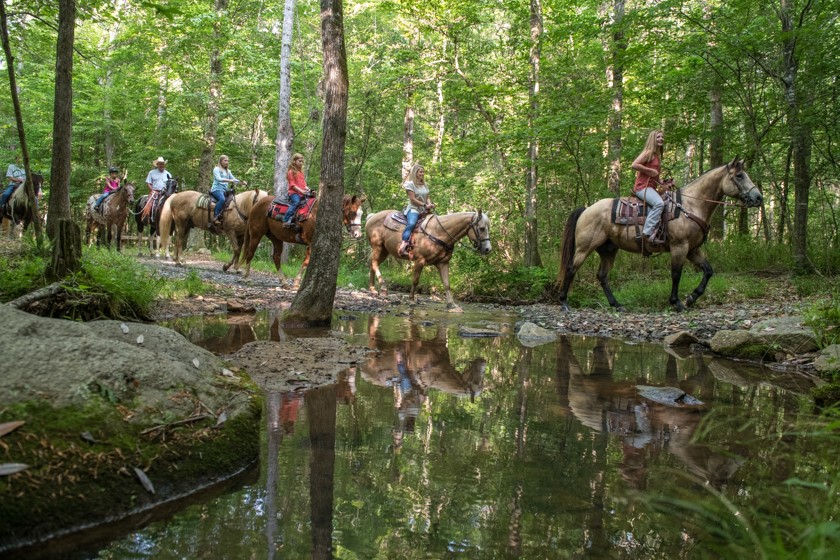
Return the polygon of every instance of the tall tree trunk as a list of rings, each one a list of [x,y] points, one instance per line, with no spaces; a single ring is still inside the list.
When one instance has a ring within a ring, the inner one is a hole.
[[[342,0],[321,0],[321,22],[325,93],[324,120],[322,139],[321,173],[318,198],[318,217],[315,234],[311,247],[311,262],[305,274],[300,288],[283,323],[294,325],[330,325],[336,288],[342,237],[342,204],[344,192],[344,151],[346,140],[347,110],[349,89],[344,37]]]
[[[214,4],[217,20],[215,24],[212,39],[213,48],[210,58],[209,95],[207,104],[201,154],[197,176],[197,188],[202,191],[209,190],[212,182],[212,172],[214,164],[217,140],[222,70],[220,56],[220,45],[223,35],[220,22],[223,13],[227,8],[228,0],[215,0]]]
[[[291,120],[290,107],[291,88],[290,67],[295,7],[295,0],[285,0],[283,18],[281,45],[280,74],[280,86],[278,108],[278,128],[275,143],[275,152],[273,189],[276,197],[288,193],[288,186],[286,173],[291,156],[294,137],[294,132]],[[289,252],[284,251],[284,255]]]
[[[81,236],[79,228],[72,220],[71,215],[70,192],[72,132],[72,79],[76,5],[74,0],[59,0],[59,9],[56,62],[52,165],[51,170],[51,190],[49,219],[46,230],[53,243],[52,258],[47,270],[47,276],[51,279],[60,279],[79,268],[81,257]]]
[[[720,81],[716,79],[709,93],[710,105],[710,144],[709,149],[710,165],[710,169],[714,169],[724,164],[723,146],[724,132],[724,125],[723,108]],[[724,236],[724,228],[725,218],[724,208],[713,214],[710,223],[709,237],[714,240],[721,240]]]
[[[10,91],[18,136],[26,177],[24,188],[34,213],[34,225],[36,236],[36,242],[39,248],[43,245],[43,237],[37,203],[32,181],[28,149],[26,141],[14,67],[14,58],[12,54],[9,39],[7,21],[7,15],[5,9],[5,0],[0,0],[0,38],[5,56],[9,79]]]
[[[443,142],[445,133],[446,115],[444,104],[443,69],[439,65],[438,69],[436,82],[438,109],[438,123],[436,129],[434,149],[432,163],[436,164],[440,162],[442,157]],[[444,38],[442,48],[442,58],[445,60],[447,52],[448,39]]]
[[[778,15],[780,19],[784,38],[782,42],[783,72],[782,81],[787,106],[786,110],[793,158],[794,174],[794,192],[795,196],[793,234],[793,255],[796,267],[803,272],[813,270],[807,255],[807,223],[809,211],[810,177],[809,165],[812,139],[810,126],[801,117],[802,111],[797,89],[798,59],[796,49],[796,32],[794,25],[793,0],[780,0]],[[809,9],[810,3],[806,3],[803,13],[796,16],[797,21],[803,21],[805,12]]]
[[[414,125],[413,88],[409,88],[406,97],[406,105],[404,113],[403,142],[403,155],[401,167],[402,169],[402,180],[405,181],[407,179],[414,161],[413,143]]]
[[[158,103],[156,115],[155,132],[153,140],[154,147],[157,151],[162,148],[161,142],[162,134],[165,124],[167,108],[168,82],[168,76],[169,68],[166,64],[159,69],[158,88]]]
[[[614,14],[612,44],[612,65],[608,71],[612,93],[612,105],[609,117],[608,145],[610,166],[608,181],[608,188],[616,195],[620,194],[622,138],[623,130],[623,83],[624,53],[627,47],[623,29],[623,20],[625,9],[625,0],[614,0],[613,7]]]
[[[538,136],[535,129],[537,120],[539,116],[539,76],[543,24],[541,4],[541,0],[530,0],[530,26],[531,44],[530,55],[531,77],[529,96],[530,100],[529,120],[529,169],[527,174],[525,194],[525,238],[524,267],[538,267],[542,265],[539,252],[539,241],[537,225],[537,194],[539,145]]]

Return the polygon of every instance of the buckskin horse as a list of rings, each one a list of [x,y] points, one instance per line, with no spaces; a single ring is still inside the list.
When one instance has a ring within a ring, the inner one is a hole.
[[[102,203],[98,212],[93,209],[99,195],[92,195],[88,200],[85,213],[86,225],[86,235],[89,244],[91,234],[95,228],[105,228],[106,247],[110,249],[114,228],[116,232],[116,251],[121,251],[121,237],[127,218],[129,210],[134,200],[135,187],[132,183],[126,182],[108,196]],[[102,236],[100,232],[97,236],[97,246],[99,246]]]
[[[392,210],[386,210],[376,213],[368,219],[365,228],[368,240],[372,249],[369,278],[369,290],[375,294],[374,278],[378,281],[380,293],[387,294],[379,266],[390,254],[396,258],[413,260],[413,278],[410,297],[414,301],[422,269],[427,265],[434,265],[438,270],[445,289],[447,308],[453,312],[461,312],[461,308],[455,304],[450,288],[449,277],[449,263],[453,255],[455,244],[465,236],[468,236],[475,250],[484,256],[491,251],[489,217],[480,210],[476,212],[463,212],[441,216],[434,214],[430,214],[417,222],[414,232],[414,249],[406,256],[399,256],[398,251],[404,224],[393,221],[391,215],[399,212]]]
[[[185,247],[190,229],[194,227],[213,233],[226,235],[231,244],[232,254],[231,261],[223,265],[224,272],[232,266],[238,271],[241,250],[243,246],[249,213],[258,201],[269,196],[267,192],[257,189],[252,189],[235,194],[223,212],[222,231],[211,229],[208,224],[212,219],[215,200],[206,194],[196,191],[186,191],[172,195],[165,204],[160,218],[161,244],[169,258],[169,243],[173,223],[176,239],[173,259],[176,264],[183,264],[181,260],[181,250]]]
[[[148,200],[149,195],[144,195],[137,200],[133,213],[137,224],[138,246],[138,255],[142,257],[143,237],[144,226],[148,225],[149,229],[149,234],[148,243],[150,256],[160,257],[160,230],[159,226],[161,214],[167,198],[177,192],[178,188],[178,180],[174,178],[168,179],[164,190],[155,203],[150,214],[144,216],[143,211]]]
[[[15,230],[15,226],[22,223],[21,233],[25,231],[35,218],[35,214],[34,210],[31,206],[23,184],[21,184],[12,194],[4,207],[0,208],[0,214],[3,218],[3,223],[8,225],[8,235],[10,238],[14,237]],[[37,197],[41,190],[44,182],[44,178],[41,174],[32,173],[32,183],[34,191]]]
[[[264,235],[270,240],[273,246],[273,259],[280,282],[285,281],[281,266],[281,259],[284,242],[306,245],[306,253],[298,273],[293,282],[293,288],[298,289],[304,272],[309,264],[310,254],[310,244],[314,235],[318,209],[318,200],[313,200],[307,216],[294,228],[284,227],[282,223],[268,216],[272,198],[266,198],[257,202],[251,210],[245,240],[244,263],[245,267],[244,278],[249,277],[250,265],[260,241]],[[361,239],[361,206],[366,198],[353,195],[344,195],[342,202],[342,221],[353,240]],[[297,216],[303,217],[309,204],[305,204],[298,211]]]
[[[726,196],[739,199],[747,207],[759,207],[762,203],[762,195],[745,171],[743,163],[737,157],[729,163],[709,171],[674,193],[662,216],[666,234],[666,244],[643,248],[652,252],[670,252],[672,288],[669,301],[678,312],[693,304],[704,292],[713,270],[701,248],[707,237],[711,216]],[[640,254],[644,250],[636,238],[636,223],[617,224],[613,218],[613,208],[618,199],[600,199],[589,208],[578,208],[571,213],[565,227],[560,270],[555,285],[555,290],[563,308],[568,311],[567,296],[575,275],[592,251],[598,251],[600,262],[597,277],[611,306],[619,310],[625,309],[615,299],[608,282],[608,275],[619,249]],[[678,291],[684,263],[686,259],[703,271],[703,276],[699,284],[686,299],[685,306],[680,300]]]

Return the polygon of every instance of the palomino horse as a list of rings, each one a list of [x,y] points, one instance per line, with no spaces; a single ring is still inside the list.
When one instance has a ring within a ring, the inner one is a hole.
[[[463,311],[455,303],[450,289],[449,276],[449,264],[456,243],[465,236],[469,237],[475,249],[482,255],[488,254],[491,250],[489,217],[479,209],[477,212],[464,212],[440,216],[433,214],[417,222],[414,233],[415,239],[414,248],[411,254],[413,262],[413,279],[410,297],[414,300],[422,270],[427,265],[436,265],[445,289],[447,308],[453,312]],[[388,228],[386,220],[396,210],[385,210],[372,215],[367,221],[365,230],[372,249],[369,279],[369,290],[375,294],[374,277],[378,282],[380,291],[384,296],[386,292],[379,266],[390,254],[396,258],[406,259],[410,257],[399,256],[398,248],[403,230],[402,224],[396,229]]]
[[[121,251],[121,238],[128,214],[134,199],[135,188],[132,183],[126,182],[104,200],[98,212],[93,209],[99,195],[92,195],[88,200],[85,213],[86,224],[86,236],[90,244],[91,233],[97,226],[101,233],[104,226],[106,237],[106,247],[110,248],[113,230],[116,229],[116,251]],[[102,236],[100,233],[97,237],[97,246],[99,246]]]
[[[306,254],[293,284],[293,288],[297,288],[309,263],[310,255],[310,244],[314,235],[318,206],[317,199],[313,204],[308,217],[300,223],[299,230],[285,227],[279,222],[269,217],[268,212],[272,199],[266,198],[258,202],[252,209],[249,217],[245,243],[244,263],[245,269],[244,277],[249,277],[250,265],[260,241],[264,235],[273,243],[273,260],[281,284],[284,278],[281,266],[281,259],[284,242],[307,245]],[[361,206],[366,198],[353,195],[344,195],[342,203],[342,217],[343,223],[352,238],[356,240],[361,239]]]
[[[747,208],[762,205],[762,195],[744,170],[743,162],[735,158],[732,162],[704,174],[675,193],[678,216],[667,222],[666,245],[645,247],[653,252],[671,252],[671,268],[672,288],[669,302],[680,312],[693,304],[704,292],[713,271],[701,248],[706,238],[710,218],[724,196],[739,198]],[[560,271],[555,286],[564,309],[568,309],[567,296],[576,272],[592,251],[597,251],[601,259],[597,277],[611,306],[623,311],[622,306],[617,302],[608,284],[608,275],[619,249],[637,253],[643,251],[636,240],[635,225],[616,225],[611,218],[614,199],[602,199],[588,208],[578,208],[569,216],[565,229]],[[684,307],[679,298],[678,290],[684,264],[687,259],[704,272],[701,282],[687,298]],[[663,221],[669,218],[663,213]]]
[[[165,189],[156,202],[150,215],[144,216],[143,211],[148,200],[149,195],[144,195],[137,200],[133,213],[137,224],[138,246],[138,255],[142,257],[143,237],[144,226],[148,225],[149,229],[149,234],[148,243],[150,256],[160,257],[160,236],[161,232],[159,225],[162,212],[167,198],[177,192],[178,188],[178,181],[174,178],[169,178],[167,182]]]
[[[23,185],[20,185],[12,194],[4,207],[0,209],[0,214],[3,218],[3,223],[7,224],[9,238],[13,237],[15,232],[15,226],[22,223],[22,227],[21,232],[25,231],[35,218],[35,213],[31,207]],[[33,188],[36,196],[40,193],[45,178],[40,174],[32,173],[32,178]]]
[[[233,265],[235,270],[239,271],[239,259],[245,235],[249,213],[256,202],[269,196],[267,192],[257,189],[243,191],[235,195],[223,214],[222,232],[212,230],[208,227],[216,200],[205,195],[205,205],[198,205],[203,193],[196,191],[186,191],[172,195],[165,204],[160,218],[161,244],[169,258],[169,241],[173,223],[176,237],[173,261],[181,266],[181,251],[186,245],[190,229],[194,227],[213,233],[226,235],[231,244],[232,254],[231,261],[222,266],[225,272]]]

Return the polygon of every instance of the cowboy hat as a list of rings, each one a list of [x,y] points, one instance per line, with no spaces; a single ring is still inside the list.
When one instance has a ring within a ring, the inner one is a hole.
[[[155,164],[162,163],[166,164],[168,162],[162,157],[158,157],[153,163]]]

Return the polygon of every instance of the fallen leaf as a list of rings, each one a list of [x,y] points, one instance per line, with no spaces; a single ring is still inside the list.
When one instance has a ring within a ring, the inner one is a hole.
[[[129,333],[129,328],[127,324],[121,322],[120,327],[122,331],[124,335],[125,334]]]
[[[5,463],[0,465],[0,476],[6,476],[14,474],[22,471],[27,469],[28,465],[20,463]]]
[[[133,469],[137,477],[144,488],[151,494],[155,494],[155,490],[153,485],[151,481],[147,475],[140,468],[134,467]]]
[[[225,423],[227,419],[227,416],[226,411],[222,411],[222,412],[218,417],[215,427],[218,427]]]
[[[226,368],[223,368],[221,373],[222,373],[223,376],[232,377],[234,376],[234,373],[230,370]]]
[[[193,358],[192,362],[195,367],[198,368],[200,367],[200,362],[198,358]]]
[[[8,422],[0,424],[0,437],[12,432],[21,426],[26,423],[23,421],[15,421],[11,422]]]
[[[143,344],[144,340],[144,336],[142,334],[137,337],[137,344],[139,345]]]

